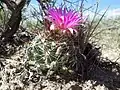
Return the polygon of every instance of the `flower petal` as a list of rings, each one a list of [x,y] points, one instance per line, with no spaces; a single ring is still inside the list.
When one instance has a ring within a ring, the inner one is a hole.
[[[75,11],[70,9],[71,10],[67,10],[67,8],[61,9],[63,8],[49,8],[48,11],[48,18],[52,23],[52,25],[50,27],[51,30],[53,30],[57,28],[57,29],[63,31],[61,32],[71,31],[69,32],[73,34],[74,30],[76,32],[78,31],[74,28],[81,23],[82,19],[82,18],[79,13]]]

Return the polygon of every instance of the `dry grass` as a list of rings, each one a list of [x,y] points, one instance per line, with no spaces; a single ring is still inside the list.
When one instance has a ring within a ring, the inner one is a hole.
[[[119,51],[120,53],[120,29],[119,22],[120,22],[119,18],[117,18],[115,19],[111,20],[113,19],[108,20],[110,19],[106,20],[103,20],[95,32],[95,34],[93,36],[92,40],[100,46],[101,46],[102,56],[105,57],[109,58],[111,61],[116,62],[114,61],[118,60],[116,61],[120,63],[120,58],[119,60],[120,55]]]

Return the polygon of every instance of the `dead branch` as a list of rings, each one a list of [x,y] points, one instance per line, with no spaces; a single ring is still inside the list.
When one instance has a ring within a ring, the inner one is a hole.
[[[12,12],[11,16],[9,20],[6,24],[5,26],[5,30],[2,34],[1,36],[1,40],[5,42],[14,35],[19,28],[19,25],[22,18],[22,13],[21,15],[22,11],[22,10],[26,3],[26,0],[21,0],[18,4],[14,4],[14,5],[9,1],[11,0],[4,0],[3,3],[5,3],[9,10],[13,11]]]

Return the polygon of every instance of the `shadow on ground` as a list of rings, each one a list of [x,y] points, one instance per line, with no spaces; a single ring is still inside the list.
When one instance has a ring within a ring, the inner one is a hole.
[[[79,75],[74,74],[76,73],[72,74],[67,74],[69,73],[65,74],[61,74],[61,75],[59,74],[62,79],[65,80],[66,84],[67,83],[71,81],[76,81],[80,83],[81,85],[81,82],[84,83],[90,80],[91,81],[95,82],[94,85],[93,83],[90,84],[93,84],[92,86],[92,88],[97,87],[99,85],[103,86],[104,85],[106,89],[101,89],[104,90],[119,90],[120,88],[120,65],[116,62],[111,62],[111,61],[106,59],[105,61],[103,60],[98,62],[98,64],[93,64],[90,68],[87,75],[87,79],[86,80],[82,80],[81,76]],[[58,81],[55,79],[55,77],[51,78],[50,79],[50,80],[54,81]],[[90,90],[92,90],[91,88]]]
[[[92,69],[89,73],[90,77],[88,78],[97,82],[96,83],[95,85],[101,84],[99,85],[104,85],[110,90],[116,90],[120,89],[120,65],[118,63],[109,61],[110,60],[106,60],[109,62],[100,62],[98,66],[96,65],[94,65]]]

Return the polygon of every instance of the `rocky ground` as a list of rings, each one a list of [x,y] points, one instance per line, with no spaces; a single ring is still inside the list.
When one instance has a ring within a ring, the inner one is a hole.
[[[60,75],[54,75],[53,78],[51,78],[41,75],[38,68],[33,65],[29,65],[27,62],[26,49],[25,47],[18,51],[13,55],[9,57],[1,57],[0,60],[0,90],[120,90],[120,65],[116,63],[110,62],[109,60],[105,59],[106,60],[102,59],[102,61],[97,65],[93,65],[89,71],[90,72],[88,80],[82,81],[79,77],[73,78],[72,79],[73,75],[65,75],[64,78]],[[104,62],[105,61],[107,62]]]

